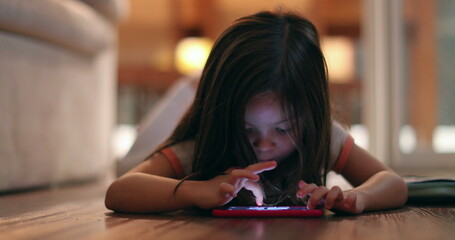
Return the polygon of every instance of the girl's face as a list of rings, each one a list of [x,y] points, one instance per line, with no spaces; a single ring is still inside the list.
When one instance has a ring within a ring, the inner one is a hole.
[[[245,120],[245,127],[251,144],[259,161],[263,162],[275,160],[279,163],[291,154],[295,149],[292,139],[292,130],[291,121],[283,114],[279,100],[275,94],[266,92],[259,94],[250,100],[246,107]]]

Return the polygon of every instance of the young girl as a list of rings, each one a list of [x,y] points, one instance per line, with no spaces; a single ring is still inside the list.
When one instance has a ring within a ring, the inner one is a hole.
[[[364,211],[398,207],[403,205],[407,198],[407,187],[401,178],[366,152],[354,144],[352,137],[331,118],[326,66],[320,47],[316,29],[308,20],[291,13],[260,12],[240,19],[227,29],[216,42],[204,68],[194,102],[167,141],[146,160],[111,184],[107,192],[105,201],[107,208],[115,211],[139,213],[165,212],[190,207],[209,209],[226,205],[306,205],[310,208],[322,207],[357,214]],[[344,192],[337,186],[328,189],[325,185],[327,173],[332,170],[341,174],[355,187]]]

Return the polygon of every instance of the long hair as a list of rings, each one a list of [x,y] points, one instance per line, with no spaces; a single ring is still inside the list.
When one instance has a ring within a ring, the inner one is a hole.
[[[279,188],[280,196],[288,196],[293,204],[298,202],[295,196],[298,181],[302,179],[320,185],[325,183],[330,147],[331,118],[326,65],[320,48],[318,35],[315,27],[310,21],[293,13],[285,12],[259,12],[259,13],[239,19],[223,32],[214,45],[203,71],[194,101],[163,147],[190,139],[195,140],[194,159],[190,179],[207,180],[221,174],[230,167],[244,167],[258,162],[245,130],[244,116],[247,103],[253,97],[262,92],[274,92],[281,103],[283,112],[293,123],[295,151],[274,170],[275,174],[262,174],[262,182],[272,183],[271,187],[264,184],[265,189]],[[243,190],[237,199],[236,204],[251,204],[255,202]]]

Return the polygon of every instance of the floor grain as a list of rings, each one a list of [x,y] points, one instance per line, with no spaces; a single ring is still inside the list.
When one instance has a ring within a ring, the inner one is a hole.
[[[406,206],[402,208],[383,211],[365,213],[359,216],[332,214],[319,218],[213,218],[205,212],[195,211],[180,211],[168,214],[151,214],[147,215],[114,213],[104,208],[104,192],[105,186],[92,186],[88,185],[50,192],[45,191],[21,194],[14,196],[0,196],[1,215],[0,222],[0,239],[120,239],[265,239],[405,239],[455,239],[455,206]],[[18,203],[25,211],[19,211]],[[17,210],[3,211],[9,208]]]

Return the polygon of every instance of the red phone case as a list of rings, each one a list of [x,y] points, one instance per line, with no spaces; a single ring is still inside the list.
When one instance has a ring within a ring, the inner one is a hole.
[[[264,207],[260,207],[235,206],[231,207],[228,207],[213,209],[211,214],[216,217],[318,217],[323,216],[324,212],[322,209],[307,209],[306,207],[296,206],[286,206]]]

